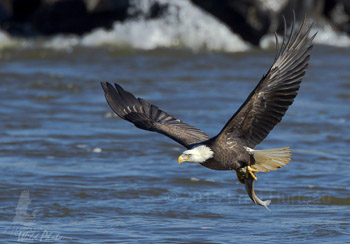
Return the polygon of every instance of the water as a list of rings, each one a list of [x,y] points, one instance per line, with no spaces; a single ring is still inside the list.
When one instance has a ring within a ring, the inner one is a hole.
[[[0,228],[2,243],[23,243],[27,237],[29,243],[47,242],[80,243],[185,243],[226,243],[230,242],[307,243],[323,242],[342,243],[350,242],[350,169],[349,165],[350,93],[350,53],[348,49],[322,46],[316,46],[312,52],[311,64],[295,102],[279,125],[258,148],[263,149],[286,146],[292,147],[293,160],[289,165],[275,172],[257,174],[256,193],[263,199],[272,199],[271,212],[253,204],[232,172],[210,170],[199,165],[177,164],[177,157],[184,149],[162,135],[139,130],[127,122],[113,116],[103,96],[99,81],[118,82],[138,96],[145,98],[171,114],[202,129],[212,136],[216,134],[241,104],[270,65],[274,56],[273,52],[253,50],[245,53],[195,52],[185,49],[158,49],[151,51],[113,49],[109,47],[93,48],[76,48],[67,52],[36,48],[20,49],[6,49],[1,51],[0,119],[1,215]],[[25,190],[29,190],[31,202],[28,206],[28,214],[34,218],[25,225],[16,225],[13,221],[20,195]]]
[[[116,22],[110,31],[99,29],[80,37],[72,36],[57,36],[47,39],[21,39],[10,37],[0,30],[0,168],[2,180],[0,184],[0,243],[236,243],[240,242],[263,243],[350,243],[350,168],[349,164],[350,128],[350,38],[327,27],[322,29],[315,25],[319,33],[315,41],[318,45],[313,50],[309,68],[295,102],[282,121],[257,149],[291,146],[294,161],[275,172],[259,173],[255,188],[257,194],[262,200],[271,199],[271,212],[253,204],[233,172],[210,170],[199,165],[176,163],[184,148],[162,135],[140,130],[113,115],[104,98],[100,81],[117,82],[137,96],[145,98],[176,117],[201,129],[212,136],[216,135],[245,99],[271,64],[275,54],[270,48],[275,39],[269,34],[261,42],[262,51],[254,49],[217,20],[195,7],[187,0],[169,2],[171,11],[165,17],[157,20],[138,19],[121,23]]]

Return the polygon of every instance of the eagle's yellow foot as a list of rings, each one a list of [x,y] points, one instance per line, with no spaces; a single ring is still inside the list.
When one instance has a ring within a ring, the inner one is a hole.
[[[237,171],[239,170],[235,171],[238,179],[240,183],[245,184],[245,183],[244,179],[245,175],[242,171]]]
[[[249,173],[249,176],[250,174],[255,181],[257,180],[256,174],[255,176],[254,172],[258,172],[260,171],[249,166],[246,166],[246,171],[250,172]],[[245,178],[248,178],[248,174],[244,175],[247,177]]]

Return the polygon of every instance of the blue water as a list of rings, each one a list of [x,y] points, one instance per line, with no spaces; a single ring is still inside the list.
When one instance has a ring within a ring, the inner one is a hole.
[[[162,135],[140,130],[113,115],[104,98],[99,81],[119,82],[126,89],[150,101],[169,113],[201,129],[213,137],[242,103],[271,64],[274,57],[273,51],[251,51],[243,53],[231,53],[193,52],[188,50],[162,49],[151,51],[126,50],[122,51],[109,48],[77,48],[68,52],[45,49],[10,49],[1,51],[0,66],[0,132],[1,208],[0,235],[2,243],[232,243],[350,243],[350,68],[350,50],[317,45],[313,50],[309,68],[295,102],[282,121],[257,149],[291,146],[294,161],[275,172],[259,173],[255,187],[257,195],[263,199],[271,199],[271,213],[262,207],[253,204],[233,172],[210,170],[199,165],[177,163],[177,157],[185,149]],[[21,193],[28,189],[31,201],[25,210],[30,220],[14,222]]]

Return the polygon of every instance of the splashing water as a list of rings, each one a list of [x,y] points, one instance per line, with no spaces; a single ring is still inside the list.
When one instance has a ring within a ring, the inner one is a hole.
[[[169,4],[168,9],[165,15],[157,19],[146,20],[144,16],[122,23],[116,22],[111,31],[99,29],[83,37],[82,42],[83,45],[92,46],[107,44],[123,45],[146,50],[162,47],[182,46],[187,48],[194,49],[206,48],[210,50],[243,51],[247,50],[249,47],[239,36],[231,32],[228,27],[221,23],[213,17],[205,13],[186,0],[176,1],[157,1],[162,4]],[[141,4],[135,4],[135,6],[140,6],[140,10],[145,13],[148,6]]]

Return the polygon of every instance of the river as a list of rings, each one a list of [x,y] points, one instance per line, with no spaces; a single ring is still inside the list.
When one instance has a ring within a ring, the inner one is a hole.
[[[176,117],[214,136],[239,107],[272,63],[274,56],[273,49],[260,50],[246,46],[239,52],[181,47],[148,48],[71,45],[58,49],[40,45],[40,40],[34,44],[22,45],[0,49],[0,131],[1,209],[0,234],[2,243],[193,243],[236,243],[240,242],[263,243],[349,243],[350,237],[350,64],[350,50],[346,47],[316,45],[311,53],[310,65],[295,101],[284,118],[257,149],[265,149],[290,146],[294,158],[288,165],[274,172],[259,173],[255,187],[258,197],[272,200],[271,211],[253,204],[233,172],[210,170],[199,165],[177,163],[177,158],[183,150],[181,146],[161,135],[140,130],[113,115],[104,98],[100,82],[117,82],[137,96],[145,98]]]

